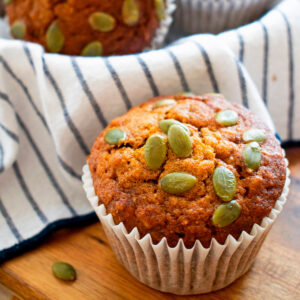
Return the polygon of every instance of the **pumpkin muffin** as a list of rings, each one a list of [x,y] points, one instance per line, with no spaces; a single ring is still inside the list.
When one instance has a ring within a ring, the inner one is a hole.
[[[116,224],[123,222],[128,232],[137,227],[142,238],[149,233],[155,245],[165,237],[169,246],[174,247],[181,238],[187,248],[191,248],[198,239],[204,247],[209,247],[213,237],[222,245],[229,234],[237,239],[243,231],[250,232],[255,223],[260,224],[263,218],[268,216],[282,192],[286,178],[286,168],[283,153],[279,143],[268,127],[248,110],[240,105],[230,103],[220,94],[211,94],[196,96],[183,94],[152,99],[114,120],[97,138],[92,148],[88,161],[95,191],[99,199],[99,205],[104,204],[106,211],[112,215]]]
[[[116,0],[112,1],[108,0],[99,1],[93,0],[71,0],[67,1],[53,0],[6,0],[6,10],[11,28],[12,37],[38,43],[45,47],[46,51],[63,54],[93,56],[119,54],[127,54],[139,52],[150,45],[160,25],[160,21],[165,18],[165,11],[166,5],[164,0]]]

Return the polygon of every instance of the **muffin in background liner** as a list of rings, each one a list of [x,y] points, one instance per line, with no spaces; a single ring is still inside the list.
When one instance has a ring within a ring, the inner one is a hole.
[[[228,29],[235,28],[248,23],[260,17],[268,10],[280,1],[278,0],[177,0],[177,9],[174,18],[174,22],[171,31],[171,40],[175,39],[183,35],[187,35],[206,32],[209,33],[218,33]]]
[[[209,248],[204,248],[198,239],[193,248],[187,250],[181,238],[176,247],[169,247],[166,238],[163,238],[157,245],[153,244],[149,233],[141,239],[137,226],[129,234],[123,223],[115,224],[112,215],[107,213],[104,205],[98,205],[98,196],[96,196],[90,171],[87,163],[83,168],[83,186],[86,193],[87,197],[99,218],[113,251],[123,266],[138,280],[152,288],[165,292],[181,295],[186,295],[206,293],[218,290],[223,288],[230,284],[248,271],[252,264],[265,238],[282,209],[286,201],[290,182],[289,176],[290,172],[287,167],[287,175],[283,192],[268,216],[263,219],[260,225],[254,224],[250,234],[243,231],[238,240],[229,234],[223,246],[213,238]],[[285,158],[286,166],[288,166],[288,162]]]

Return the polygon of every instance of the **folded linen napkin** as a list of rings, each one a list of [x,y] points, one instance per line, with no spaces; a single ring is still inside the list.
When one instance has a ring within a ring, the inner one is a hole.
[[[300,0],[285,0],[257,22],[219,35],[195,35],[178,41],[164,49],[133,55],[102,58],[87,58],[48,54],[38,45],[7,39],[0,39],[0,262],[31,247],[55,228],[94,220],[94,215],[84,195],[80,179],[82,167],[93,141],[102,129],[115,117],[153,96],[176,93],[182,91],[192,91],[196,93],[219,92],[224,94],[230,101],[246,105],[273,128],[272,118],[278,132],[284,141],[300,141],[300,95]]]

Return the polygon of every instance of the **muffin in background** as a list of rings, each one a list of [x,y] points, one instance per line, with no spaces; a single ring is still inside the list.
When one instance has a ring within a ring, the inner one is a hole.
[[[139,280],[155,289],[182,295],[204,293],[223,288],[245,273],[250,267],[267,234],[282,208],[288,191],[287,164],[282,150],[278,141],[267,126],[244,107],[230,103],[219,94],[209,94],[201,96],[181,95],[156,98],[148,101],[116,119],[99,135],[94,144],[84,169],[83,182],[89,200],[100,219],[114,252],[123,265]]]
[[[11,33],[13,37],[41,44],[49,52],[74,55],[92,56],[129,54],[139,52],[148,47],[152,46],[153,42],[156,38],[163,39],[171,22],[170,17],[173,0],[123,0],[107,1],[82,0],[65,1],[61,2],[53,0],[44,1],[34,0],[14,0],[6,2],[6,10],[11,28]],[[163,31],[159,31],[163,25]]]

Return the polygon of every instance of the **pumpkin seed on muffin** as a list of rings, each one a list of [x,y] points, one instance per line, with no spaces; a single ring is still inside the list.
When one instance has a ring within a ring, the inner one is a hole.
[[[116,23],[115,18],[109,14],[102,12],[93,12],[95,13],[91,14],[88,20],[91,27],[95,30],[102,32],[108,32],[112,31],[115,27]]]
[[[266,139],[266,134],[264,130],[252,128],[243,133],[243,141],[246,142],[254,142],[254,141],[259,143],[263,143]]]
[[[236,180],[235,176],[232,171],[225,167],[221,166],[215,169],[213,175],[213,183],[214,189],[217,195],[224,201],[231,201],[235,195],[236,191]]]
[[[127,25],[129,26],[133,26],[137,24],[139,20],[140,16],[140,12],[138,2],[135,0],[124,0],[122,10],[123,22]]]
[[[154,103],[154,106],[155,108],[159,107],[168,106],[172,106],[176,105],[176,101],[173,99],[164,99],[159,101],[158,101]]]
[[[159,169],[165,160],[167,151],[167,148],[166,143],[163,137],[157,134],[156,134],[149,137],[145,145],[144,156],[147,164],[150,169],[154,170]]]
[[[163,120],[159,122],[159,126],[162,131],[167,134],[169,130],[169,128],[173,125],[178,125],[182,126],[189,134],[189,129],[182,123],[176,120],[172,119],[167,119]]]
[[[160,182],[162,190],[168,193],[176,195],[181,194],[190,190],[194,187],[197,181],[196,177],[187,173],[175,172],[167,175],[161,178]]]
[[[205,93],[207,94],[203,94],[202,96],[217,97],[225,98],[224,97],[224,95],[219,93]]]
[[[16,21],[12,24],[11,29],[11,33],[14,38],[20,39],[24,38],[24,37],[26,33],[26,24],[22,21]]]
[[[82,51],[81,55],[84,56],[92,57],[95,56],[101,56],[103,52],[103,47],[100,41],[95,41],[86,45]]]
[[[241,206],[234,200],[231,201],[220,205],[215,211],[213,215],[212,220],[213,224],[218,227],[224,227],[229,225],[235,221],[240,215],[241,211]]]
[[[121,141],[125,140],[126,136],[126,134],[123,130],[116,128],[115,129],[111,129],[106,132],[105,136],[105,140],[108,144],[113,145],[118,145]]]
[[[164,0],[154,0],[156,13],[157,16],[160,21],[164,19],[165,17],[165,4]]]
[[[168,142],[173,152],[179,157],[188,157],[192,152],[193,147],[192,142],[192,141],[188,132],[180,125],[172,125],[168,131]]]
[[[218,123],[225,126],[232,126],[237,124],[238,120],[238,115],[235,111],[231,110],[225,110],[218,112],[216,115],[216,119],[217,123]]]
[[[46,41],[48,50],[53,53],[59,53],[62,49],[64,45],[65,39],[64,35],[58,23],[57,22],[53,22],[49,27],[46,34]]]
[[[248,144],[247,144],[244,149],[243,152],[243,159],[246,166],[251,169],[256,170],[258,169],[261,163],[261,150],[259,144],[256,142],[252,142]]]

